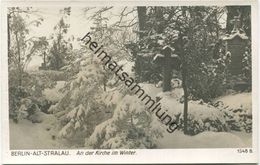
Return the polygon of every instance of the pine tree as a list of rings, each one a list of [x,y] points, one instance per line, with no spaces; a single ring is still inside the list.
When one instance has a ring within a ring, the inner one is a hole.
[[[104,77],[103,69],[98,63],[97,61],[93,61],[88,57],[82,59],[80,70],[70,81],[66,83],[65,89],[65,95],[55,106],[51,107],[50,112],[53,112],[55,116],[60,120],[59,125],[60,129],[59,136],[65,138],[71,139],[75,138],[86,137],[93,131],[94,127],[105,119],[109,117],[106,112],[106,106],[102,100],[102,95],[104,94],[104,90],[102,84]]]
[[[123,98],[117,105],[114,111],[113,117],[105,121],[97,126],[96,127],[92,135],[88,138],[86,138],[85,146],[89,148],[100,149],[100,148],[104,149],[127,148],[156,148],[156,143],[158,138],[162,136],[161,132],[159,130],[157,121],[154,120],[151,113],[146,110],[146,106],[134,95],[130,95],[126,94]]]

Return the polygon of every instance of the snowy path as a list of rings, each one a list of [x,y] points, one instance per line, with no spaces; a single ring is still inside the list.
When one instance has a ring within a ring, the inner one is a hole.
[[[18,124],[14,123],[11,119],[10,122],[10,148],[13,149],[49,149],[62,148],[62,145],[58,142],[59,141],[54,139],[51,137],[56,135],[55,131],[50,129],[52,125],[56,118],[52,115],[43,114],[45,120],[41,123],[32,123],[31,121],[24,119],[25,120],[20,120]]]
[[[236,135],[234,133],[220,132],[204,132],[194,136],[188,136],[183,134],[183,132],[177,131],[171,134],[166,132],[163,138],[159,140],[158,144],[158,148],[230,148],[247,147],[251,146],[251,134],[237,132]],[[244,139],[241,138],[243,135]]]
[[[69,148],[64,145],[64,141],[60,140],[61,139],[56,139],[58,130],[55,130],[56,123],[56,119],[57,120],[55,116],[51,114],[47,114],[40,112],[39,116],[43,119],[42,121],[44,122],[40,123],[32,123],[31,121],[24,119],[19,121],[18,125],[11,120],[10,119],[9,125],[10,123],[10,148],[13,149],[48,149],[67,148]],[[43,91],[43,93],[47,100],[54,102],[58,102],[62,97],[63,95],[59,90],[64,86],[65,82],[66,81],[57,81],[57,85],[53,88],[50,89],[48,88]]]

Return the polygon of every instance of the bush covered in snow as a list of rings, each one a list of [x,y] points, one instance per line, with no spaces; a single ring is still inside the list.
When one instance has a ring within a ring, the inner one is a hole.
[[[214,107],[203,102],[202,100],[194,101],[190,100],[192,101],[189,101],[188,112],[188,131],[190,135],[195,135],[201,132],[206,131],[213,131],[217,132],[222,131],[228,131],[229,127],[227,123],[226,124],[225,116],[224,112]],[[180,99],[179,99],[181,94],[176,95],[176,93],[174,92],[166,92],[168,93],[164,93],[158,94],[157,98],[158,97],[162,99],[160,101],[163,109],[168,110],[168,113],[172,115],[175,119],[179,125],[179,129],[183,129],[183,104],[180,103]]]
[[[251,93],[240,93],[242,94],[237,94],[225,96],[215,100],[212,105],[211,105],[200,100],[195,101],[191,100],[189,101],[188,110],[188,131],[190,135],[194,135],[206,131],[213,131],[217,132],[224,131],[231,131],[229,130],[241,131],[252,132],[252,112]],[[180,104],[183,92],[179,91],[182,89],[176,89],[171,92],[163,93],[158,94],[157,97],[162,99],[160,101],[163,109],[167,109],[171,115],[175,117],[178,122],[180,126],[179,129],[183,129],[183,104]]]
[[[22,84],[17,84],[17,81],[15,81],[16,75],[12,72],[10,72],[9,79],[9,110],[9,114],[12,119],[17,122],[19,119],[21,115],[21,113],[28,113],[24,111],[33,111],[29,113],[32,114],[34,110],[35,111],[40,108],[41,111],[45,111],[42,109],[45,105],[44,101],[45,99],[42,93],[45,88],[50,88],[54,87],[55,83],[54,81],[50,80],[48,76],[45,74],[31,74],[24,72],[23,75],[23,79]]]
[[[96,125],[111,117],[112,113],[112,106],[105,103],[104,97],[107,93],[104,89],[104,85],[106,81],[105,72],[98,62],[89,60],[90,61],[82,61],[80,70],[70,81],[66,82],[64,89],[64,95],[58,103],[50,108],[49,112],[54,114],[59,120],[58,126],[60,131],[58,137],[67,139],[75,142],[75,145],[82,145],[84,141],[84,138],[90,136],[94,129]]]
[[[86,138],[85,146],[89,148],[100,149],[100,148],[104,149],[127,148],[156,148],[156,142],[157,138],[161,136],[161,133],[157,127],[158,125],[158,121],[154,121],[150,113],[146,110],[146,106],[135,96],[126,95],[117,105],[114,112],[113,117],[98,125],[95,129],[92,135],[88,138]]]
[[[231,129],[237,131],[241,131],[252,132],[252,110],[251,93],[239,93],[241,94],[236,94],[222,97],[218,99],[214,102],[214,106],[215,106],[219,109],[223,110],[225,114],[226,120]]]
[[[85,145],[92,148],[155,148],[155,142],[154,138],[160,134],[150,128],[152,123],[151,117],[145,110],[145,105],[141,104],[137,97],[128,95],[129,91],[123,83],[114,79],[112,74],[109,79],[106,74],[110,74],[97,61],[88,60],[82,62],[80,71],[70,81],[66,82],[64,89],[64,95],[58,103],[50,108],[49,112],[54,114],[59,119],[58,126],[60,138],[65,138],[77,146],[82,146],[85,138],[86,140]]]

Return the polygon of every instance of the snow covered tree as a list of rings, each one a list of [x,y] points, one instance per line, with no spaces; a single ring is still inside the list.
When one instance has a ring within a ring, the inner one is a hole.
[[[191,95],[195,99],[202,99],[206,101],[219,95],[220,95],[222,89],[217,87],[222,87],[225,80],[223,74],[219,70],[217,74],[210,78],[210,74],[202,73],[203,67],[211,68],[212,65],[217,66],[221,64],[227,64],[226,62],[222,63],[221,60],[226,54],[222,49],[221,56],[219,53],[220,48],[216,48],[217,55],[220,61],[214,60],[213,53],[210,53],[210,47],[219,40],[221,29],[219,22],[219,19],[224,10],[219,7],[205,7],[183,6],[179,7],[175,6],[176,7],[146,7],[146,20],[141,20],[146,22],[145,26],[146,26],[145,30],[140,32],[147,35],[136,44],[139,45],[139,52],[144,52],[142,54],[144,58],[150,55],[152,57],[159,53],[164,46],[169,46],[175,49],[174,53],[180,56],[182,65],[181,66],[181,73],[178,78],[181,78],[184,91],[184,121],[187,121],[188,99]],[[208,78],[207,83],[203,84],[208,87],[204,90],[204,86],[200,87],[202,79]],[[214,86],[215,80],[219,80],[218,86]],[[151,68],[148,72],[153,71]],[[145,69],[145,65],[141,67]]]
[[[246,46],[246,49],[243,55],[242,64],[243,64],[243,68],[242,70],[245,78],[251,85],[252,79],[252,60],[251,62],[252,56],[251,49],[248,47],[251,47],[251,44],[249,44],[247,48]]]
[[[79,72],[66,84],[65,89],[65,95],[55,106],[51,107],[49,111],[53,113],[58,118],[60,122],[58,127],[60,128],[59,136],[65,138],[72,140],[76,138],[78,139],[87,137],[93,130],[96,124],[98,124],[108,118],[110,111],[108,111],[105,105],[102,100],[102,95],[104,94],[104,90],[102,87],[104,76],[102,67],[95,61],[91,61],[90,58],[83,58],[87,61],[81,60],[81,68]],[[80,145],[81,140],[80,139],[76,145]]]
[[[41,95],[41,92],[35,92],[36,88],[33,88],[32,82],[37,81],[37,77],[31,76],[26,72],[26,68],[34,55],[39,55],[42,51],[48,44],[46,37],[34,37],[30,36],[29,32],[29,28],[36,27],[40,25],[44,18],[39,17],[36,11],[32,10],[32,8],[28,7],[26,8],[12,7],[8,9],[8,53],[9,85],[9,96],[10,100],[9,104],[10,112],[10,117],[17,121],[17,117],[20,108],[22,104],[22,99],[31,99],[33,104],[36,102],[34,97]],[[24,18],[29,18],[32,20],[30,21]]]
[[[71,8],[70,7],[66,8],[65,8],[59,12],[63,15],[62,16],[58,23],[54,28],[55,33],[50,37],[53,38],[53,43],[50,49],[50,54],[47,58],[48,62],[48,68],[55,70],[59,70],[60,68],[64,66],[73,59],[73,56],[71,56],[71,51],[73,48],[71,42],[70,44],[71,39],[69,37],[67,40],[66,35],[67,33],[70,26],[70,25],[66,23],[66,19],[69,15],[70,17]],[[74,38],[75,37],[72,37],[72,41]]]
[[[71,66],[78,66],[76,70],[72,71],[74,74],[66,84],[64,89],[65,95],[56,105],[50,108],[50,110],[59,120],[59,137],[65,138],[71,141],[72,145],[81,146],[83,145],[85,139],[95,136],[95,128],[98,124],[102,125],[107,122],[114,120],[114,116],[115,116],[124,111],[128,111],[128,109],[122,109],[122,107],[126,107],[127,101],[125,104],[126,99],[120,103],[121,108],[117,105],[126,94],[126,92],[121,88],[125,88],[124,85],[120,84],[118,77],[107,68],[102,63],[86,46],[82,44],[82,50],[85,50],[85,55],[80,57],[64,68],[71,70]],[[96,11],[90,19],[93,20],[94,24],[91,35],[93,41],[100,42],[108,54],[112,56],[114,61],[117,61],[120,66],[122,63],[126,63],[125,57],[130,56],[124,45],[132,36],[127,36],[129,29],[124,31],[116,31],[115,27],[123,26],[119,23],[115,23],[109,24],[105,15],[101,12],[108,8],[101,8]],[[141,111],[137,107],[131,109],[132,113],[127,113],[117,122],[113,122],[113,126],[120,128],[123,120],[127,120],[122,131],[126,132],[127,138],[133,139],[129,141],[133,147],[150,148],[154,148],[154,142],[152,133],[150,127],[150,119],[146,113],[141,115]],[[109,147],[108,143],[112,142],[108,139],[102,139],[102,143],[107,143],[106,147],[110,148]],[[132,120],[132,128],[127,127],[130,121]],[[144,139],[143,134],[147,134],[145,136],[147,140],[145,145]],[[146,123],[142,123],[144,119],[148,119]],[[110,128],[107,127],[101,130],[105,131]],[[137,129],[140,135],[136,135],[135,136]],[[124,133],[120,131],[117,133],[121,134]],[[136,139],[138,144],[134,144]],[[143,130],[140,125],[144,126]],[[104,147],[106,146],[96,146],[99,147]],[[126,27],[119,27],[124,29]],[[121,92],[117,92],[118,89]]]
[[[159,124],[153,118],[152,114],[147,111],[146,107],[136,96],[127,94],[123,98],[117,105],[113,113],[113,117],[105,121],[97,126],[96,127],[92,135],[88,138],[86,138],[85,146],[89,148],[100,149],[111,149],[122,148],[126,149],[131,148],[135,149],[138,148],[156,148],[157,139],[162,136],[162,132],[160,131]]]

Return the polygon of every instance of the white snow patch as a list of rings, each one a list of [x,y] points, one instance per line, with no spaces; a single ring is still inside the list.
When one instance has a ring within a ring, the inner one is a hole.
[[[230,35],[225,36],[223,39],[224,40],[231,40],[235,38],[237,36],[244,40],[248,39],[248,38],[245,33],[240,33],[238,30],[237,32]]]
[[[146,93],[147,94],[152,97],[155,97],[160,91],[161,93],[161,89],[156,87],[156,85],[152,84],[141,83],[139,84]],[[138,95],[135,96],[138,97]]]
[[[250,114],[252,114],[252,94],[250,93],[238,93],[240,94],[236,94],[224,96],[217,99],[213,102],[221,101],[225,104],[224,105],[228,106],[229,109],[245,109]]]
[[[65,95],[59,91],[60,89],[64,87],[65,83],[65,81],[57,81],[57,83],[55,87],[51,89],[49,88],[45,89],[43,92],[43,94],[47,100],[54,102],[57,102]]]
[[[158,148],[230,148],[247,147],[240,137],[231,133],[223,132],[204,132],[197,135],[193,136],[184,135],[183,132],[177,131],[171,134],[170,134],[166,132],[164,136],[158,143]]]
[[[10,120],[10,148],[13,149],[49,149],[64,148],[64,146],[58,141],[52,138],[52,136],[56,136],[56,130],[52,129],[56,122],[56,118],[53,116],[54,115],[41,113],[41,117],[44,121],[41,123],[32,123],[31,121],[24,119],[25,120],[20,120],[17,124]]]
[[[127,60],[122,60],[118,62],[118,65],[121,66],[122,64],[123,68],[121,69],[125,70],[123,71],[129,74],[127,75],[132,75],[133,73],[133,69],[132,69],[134,65],[134,62],[131,62]]]
[[[153,61],[158,60],[156,59],[161,58],[166,57],[162,54],[156,54],[153,59]]]

